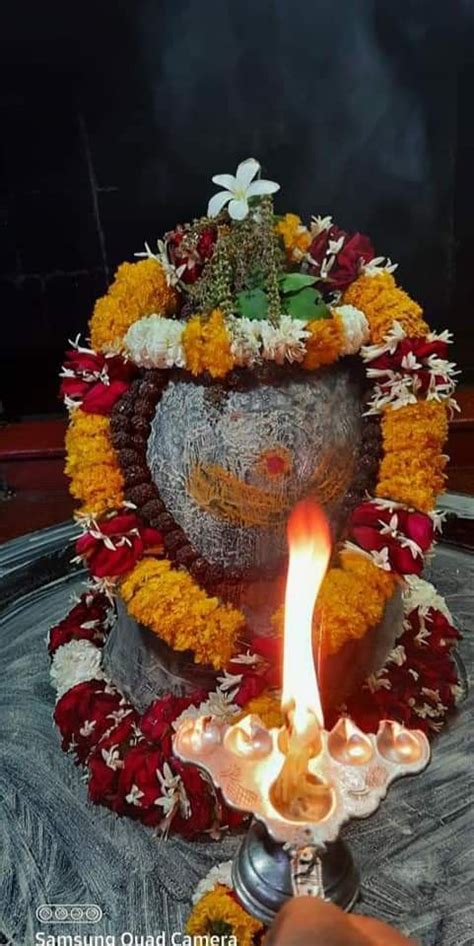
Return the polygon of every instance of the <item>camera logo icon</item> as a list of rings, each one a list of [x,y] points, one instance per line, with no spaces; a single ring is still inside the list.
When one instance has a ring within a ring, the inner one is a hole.
[[[39,922],[44,923],[95,923],[101,920],[103,916],[103,912],[99,905],[93,904],[41,904],[36,910],[36,917]]]

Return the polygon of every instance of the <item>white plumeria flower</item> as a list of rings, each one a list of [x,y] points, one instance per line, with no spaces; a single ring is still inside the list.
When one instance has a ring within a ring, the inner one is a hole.
[[[235,176],[228,174],[220,174],[213,176],[212,182],[226,189],[214,195],[210,200],[208,206],[208,217],[216,217],[227,203],[230,217],[235,220],[242,220],[249,214],[249,199],[253,197],[269,195],[278,191],[280,186],[276,182],[259,179],[254,181],[255,177],[262,167],[255,158],[249,158],[239,164]]]

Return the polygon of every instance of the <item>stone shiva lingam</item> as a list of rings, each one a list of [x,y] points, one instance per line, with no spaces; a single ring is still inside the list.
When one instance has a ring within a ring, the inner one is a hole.
[[[256,715],[248,715],[231,726],[209,716],[183,720],[174,739],[174,754],[205,769],[230,806],[252,813],[255,819],[234,862],[234,888],[244,907],[264,922],[270,922],[283,902],[293,895],[311,894],[330,900],[349,910],[358,897],[358,875],[348,848],[338,836],[342,825],[352,817],[366,817],[377,809],[391,782],[401,775],[418,773],[429,763],[429,742],[422,732],[410,730],[391,720],[381,721],[377,734],[364,734],[349,718],[341,716],[330,732],[325,729],[312,647],[311,622],[317,594],[329,562],[331,543],[328,523],[321,509],[308,499],[297,504],[288,523],[289,563],[285,602],[282,708],[284,725],[268,730]]]

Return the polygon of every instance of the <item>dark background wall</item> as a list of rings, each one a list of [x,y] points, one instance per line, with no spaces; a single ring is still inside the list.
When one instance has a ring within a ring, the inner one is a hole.
[[[434,326],[451,326],[458,336],[455,353],[468,379],[474,368],[472,313],[474,244],[472,218],[474,209],[472,96],[474,69],[472,6],[428,0],[345,0],[336,5],[333,0],[146,0],[76,4],[26,1],[3,11],[0,84],[1,169],[0,174],[0,306],[2,329],[0,395],[7,417],[58,411],[57,374],[66,340],[84,328],[95,298],[103,293],[118,263],[178,222],[203,213],[213,187],[208,179],[217,171],[231,171],[242,157],[257,156],[268,175],[282,184],[276,208],[302,213],[331,213],[342,226],[369,232],[379,252],[400,261],[399,276],[404,286],[423,303]]]

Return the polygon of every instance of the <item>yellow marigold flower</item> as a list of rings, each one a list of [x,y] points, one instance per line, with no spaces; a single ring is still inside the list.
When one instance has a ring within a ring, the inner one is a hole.
[[[97,516],[103,514],[106,510],[116,508],[121,505],[124,499],[123,488],[123,479],[109,433],[109,418],[84,412],[79,408],[73,412],[65,441],[67,457],[65,471],[71,480],[70,487],[71,494],[82,503],[81,512]]]
[[[207,320],[198,315],[191,318],[186,325],[182,338],[182,342],[186,357],[187,368],[195,375],[208,371],[214,379],[224,377],[233,367],[234,361],[231,353],[230,342],[223,315],[220,309],[214,309]]]
[[[448,433],[448,409],[444,404],[433,401],[421,401],[412,405],[407,405],[396,410],[388,408],[384,412],[382,420],[382,432],[384,451],[384,457],[380,465],[379,480],[376,490],[376,495],[401,502],[425,512],[429,512],[434,508],[437,496],[444,490],[446,477],[444,471],[448,459],[441,452]]]
[[[194,908],[188,919],[186,927],[186,933],[191,936],[205,936],[220,935],[235,936],[239,946],[252,946],[255,936],[263,930],[263,924],[248,914],[231,895],[229,889],[222,885],[218,885],[215,889],[204,895]]]
[[[154,313],[165,316],[173,313],[176,308],[178,296],[175,289],[167,285],[165,273],[160,263],[153,259],[146,259],[136,263],[125,262],[119,267],[107,294],[96,302],[94,313],[90,322],[91,346],[96,350],[117,350],[121,348],[122,340],[129,327],[140,318]]]
[[[245,624],[244,616],[230,605],[221,603],[218,598],[208,596],[186,571],[172,569],[169,560],[146,559],[138,563],[122,582],[121,592],[131,615],[150,628],[176,651],[193,650],[197,663],[212,664],[216,669],[224,666],[233,654],[235,637]]]
[[[343,304],[353,305],[364,313],[369,323],[372,343],[380,343],[391,328],[394,321],[399,322],[405,330],[409,336],[422,336],[429,332],[429,327],[422,317],[422,311],[420,307],[409,295],[396,285],[393,275],[386,273],[381,273],[374,276],[364,275],[359,276],[346,290],[342,300]]]
[[[396,580],[393,575],[380,569],[365,555],[343,550],[340,555],[340,567],[330,568],[324,579],[318,598],[313,620],[313,634],[315,641],[319,643],[321,633],[323,652],[328,655],[336,654],[348,640],[361,638],[382,619],[386,603],[395,590]],[[283,632],[284,609],[280,608],[273,617],[273,623],[279,632]]]
[[[307,324],[304,328],[311,333],[311,337],[305,340],[307,352],[303,361],[303,367],[308,370],[314,370],[320,366],[330,364],[336,361],[342,348],[344,339],[343,322],[338,316],[333,318],[316,320]]]
[[[280,701],[269,693],[264,692],[250,700],[245,705],[242,712],[232,720],[233,723],[250,714],[254,714],[258,715],[267,728],[276,728],[282,725],[283,720],[281,712]]]
[[[365,556],[358,553],[341,552],[341,568],[331,568],[326,575],[318,598],[313,627],[313,633],[319,639],[322,634],[323,653],[336,654],[349,639],[360,639],[381,621],[387,600],[395,590],[396,580],[392,575],[378,568]]]
[[[307,228],[303,225],[299,216],[288,212],[276,225],[275,229],[278,234],[282,236],[287,255],[291,261],[300,261],[307,251],[311,242],[311,235]]]

